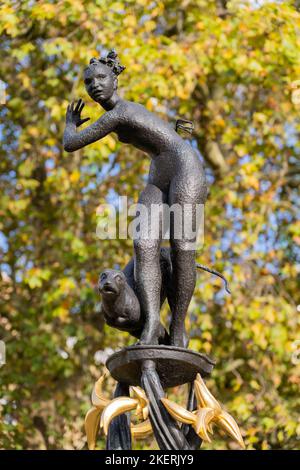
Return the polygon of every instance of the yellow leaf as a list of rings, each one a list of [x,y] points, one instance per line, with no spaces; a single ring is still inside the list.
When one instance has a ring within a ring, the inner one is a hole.
[[[71,173],[70,177],[70,181],[73,183],[77,183],[80,178],[80,172],[79,170],[75,170]]]

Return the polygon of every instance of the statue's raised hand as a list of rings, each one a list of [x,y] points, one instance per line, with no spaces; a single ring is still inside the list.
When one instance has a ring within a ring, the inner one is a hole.
[[[81,119],[81,113],[85,105],[85,103],[81,100],[83,99],[79,99],[77,103],[75,108],[74,109],[74,104],[73,100],[72,103],[67,107],[66,118],[66,122],[69,123],[75,124],[77,128],[78,127],[81,126],[84,122],[88,121],[90,118]]]

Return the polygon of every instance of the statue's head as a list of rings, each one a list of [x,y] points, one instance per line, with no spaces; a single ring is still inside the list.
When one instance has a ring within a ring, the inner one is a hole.
[[[97,102],[102,103],[109,100],[112,96],[118,85],[117,76],[126,68],[120,64],[117,54],[115,50],[111,50],[106,57],[96,58],[92,58],[89,65],[84,72],[84,81],[87,92],[92,99]]]

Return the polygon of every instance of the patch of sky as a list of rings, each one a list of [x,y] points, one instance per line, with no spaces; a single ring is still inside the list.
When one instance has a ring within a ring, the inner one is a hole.
[[[12,184],[16,184],[17,179],[16,177],[16,173],[13,169],[6,174],[2,174],[1,177],[2,180],[11,182]]]
[[[85,194],[95,189],[97,185],[96,184],[94,181],[91,181],[81,190],[82,194]]]
[[[268,271],[273,274],[277,274],[278,272],[278,266],[275,265],[278,263],[275,263],[267,262],[265,265]]]
[[[241,240],[238,234],[235,230],[229,229],[225,231],[224,235],[220,241],[220,247],[223,252],[228,254],[234,244],[238,244]]]
[[[33,268],[34,266],[34,264],[32,260],[27,260],[29,259],[25,256],[27,255],[23,255],[19,257],[16,263],[16,267],[28,270]]]
[[[263,228],[267,227],[274,228],[278,228],[278,226],[276,216],[273,212],[269,213],[268,223],[267,224],[263,224]]]
[[[204,158],[198,147],[198,143],[197,143],[196,139],[192,139],[190,142],[191,145],[196,152],[199,158],[199,159],[202,163],[203,164],[205,163]]]
[[[45,166],[47,170],[51,170],[54,169],[55,165],[55,163],[53,159],[52,158],[48,158],[45,162]]]
[[[20,72],[23,70],[21,69],[28,68],[30,65],[30,59],[29,54],[28,54],[23,57],[23,58],[18,61],[20,62],[15,65],[17,71]]]
[[[277,212],[278,221],[281,222],[287,222],[289,223],[293,221],[294,217],[295,216],[288,211],[286,210],[281,210]]]
[[[250,0],[249,2],[250,6],[254,9],[257,9],[265,5],[274,3],[281,4],[285,2],[285,0]]]
[[[247,91],[247,86],[246,88],[243,84],[239,84],[236,89],[235,94],[236,98],[243,100]]]
[[[214,296],[214,301],[216,304],[220,306],[224,304],[225,301],[224,298],[226,294],[226,292],[224,286],[219,288],[221,289],[217,291]]]
[[[5,263],[0,263],[0,271],[5,273],[9,276],[11,276],[12,272],[12,270],[9,264]]]
[[[17,283],[22,283],[23,279],[23,272],[21,270],[17,270],[15,274],[15,279]]]
[[[252,248],[254,252],[264,253],[268,253],[270,251],[274,248],[274,242],[275,234],[273,230],[268,230],[268,232],[259,234],[257,239],[254,243]]]
[[[210,167],[205,165],[205,171],[206,179],[208,187],[209,188],[215,181],[215,177],[213,171]]]
[[[243,156],[238,159],[240,160],[238,160],[240,165],[248,163],[252,162],[251,161],[251,156],[248,154],[247,154],[243,155]]]
[[[228,203],[226,205],[226,217],[227,217],[232,220],[234,219],[237,220],[237,219],[242,220],[243,216],[242,210],[239,208],[234,207],[232,204]]]
[[[260,188],[261,192],[265,192],[270,188],[271,184],[271,182],[267,180],[261,180],[260,183]]]
[[[211,260],[213,264],[216,260],[216,253],[219,249],[219,246],[215,245],[210,247],[211,259]]]
[[[80,314],[81,310],[81,305],[79,304],[77,305],[73,305],[75,306],[71,307],[70,312],[71,314],[76,315]]]
[[[142,176],[142,179],[146,184],[148,180],[148,173],[144,173]]]
[[[297,145],[299,141],[298,133],[295,128],[291,123],[285,123],[284,128],[284,129],[286,136],[286,140],[285,145],[289,147],[293,147]]]
[[[253,126],[249,126],[249,133],[251,136],[256,137],[257,135],[257,131]]]
[[[106,199],[107,203],[112,205],[116,208],[119,208],[119,194],[112,188],[110,188],[107,194]]]
[[[116,153],[114,152],[109,155],[109,162],[102,165],[99,170],[97,174],[97,179],[101,178],[102,180],[108,176],[113,176],[117,175],[120,169],[120,164],[115,164],[114,166],[113,164],[114,160],[116,157]],[[113,168],[112,169],[112,165],[113,165]],[[99,168],[98,165],[97,168]]]
[[[142,25],[147,21],[151,20],[151,15],[149,14],[144,14],[144,16],[143,14],[139,20],[139,24]],[[154,2],[152,2],[152,5],[156,3]],[[152,7],[150,7],[151,4],[148,7],[148,9]]]
[[[8,246],[9,247],[7,238],[1,230],[0,232],[0,248],[5,254],[8,250]]]

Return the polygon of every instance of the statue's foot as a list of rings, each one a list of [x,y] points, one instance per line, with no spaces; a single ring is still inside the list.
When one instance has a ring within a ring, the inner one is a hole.
[[[173,346],[186,349],[187,347],[187,342],[182,340],[180,341],[178,341],[174,342]]]
[[[151,340],[143,340],[139,339],[136,343],[134,343],[135,346],[144,345],[157,345],[159,344],[158,340],[152,339],[154,340],[149,339]]]
[[[142,345],[158,345],[159,343],[157,338],[152,338],[154,339],[149,338],[151,339],[140,340],[137,344]]]
[[[138,344],[143,345],[158,345],[158,336],[156,335],[143,334],[140,339],[139,338]]]
[[[185,331],[181,333],[174,335],[171,334],[171,345],[182,348],[187,349],[189,341],[189,339],[186,332]]]
[[[159,322],[152,322],[149,326],[149,324],[145,325],[142,332],[139,340],[139,344],[144,345],[158,345],[159,343],[160,331],[160,326],[161,326]]]

